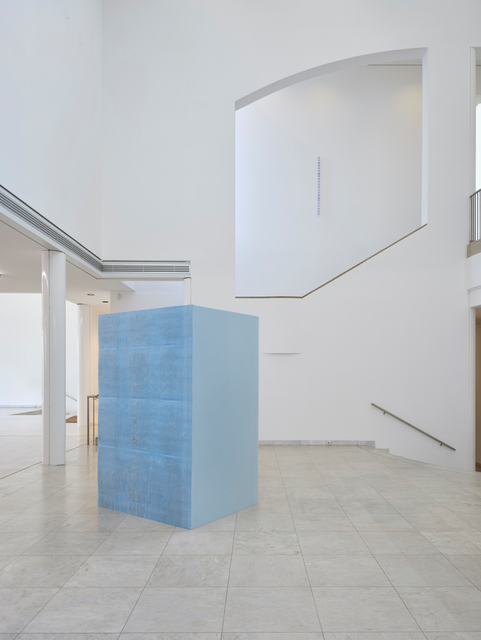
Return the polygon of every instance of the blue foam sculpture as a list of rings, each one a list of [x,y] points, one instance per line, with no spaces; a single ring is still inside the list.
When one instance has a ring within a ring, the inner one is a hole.
[[[98,466],[99,506],[182,527],[192,529],[253,505],[258,502],[258,317],[190,305],[182,306],[103,315],[99,317],[99,431]]]

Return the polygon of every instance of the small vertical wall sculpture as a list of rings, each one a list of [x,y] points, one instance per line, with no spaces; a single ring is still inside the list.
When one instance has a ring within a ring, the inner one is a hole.
[[[191,529],[258,503],[258,317],[190,305],[182,306],[104,315],[99,317],[99,506]]]

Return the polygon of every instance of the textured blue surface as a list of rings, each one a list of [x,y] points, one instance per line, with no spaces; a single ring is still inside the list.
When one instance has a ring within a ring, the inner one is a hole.
[[[105,507],[187,528],[193,528],[257,503],[258,318],[190,305],[184,306],[106,315],[99,318],[99,505]]]
[[[191,428],[192,422],[192,306],[177,307],[104,315],[99,320],[99,505],[105,507],[190,529],[192,448]]]

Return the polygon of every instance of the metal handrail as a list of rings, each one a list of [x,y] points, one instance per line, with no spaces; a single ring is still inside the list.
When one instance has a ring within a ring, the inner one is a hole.
[[[474,193],[470,197],[470,243],[475,242],[481,239],[481,188]]]
[[[389,415],[400,421],[414,429],[422,433],[432,439],[440,443],[440,446],[445,446],[454,451],[456,451],[456,449],[446,443],[442,441],[430,434],[422,430],[401,418],[377,405],[373,403],[370,404],[384,413]]]
[[[92,437],[92,442],[95,446],[95,400],[99,398],[99,394],[95,395],[88,395],[87,398],[87,445],[91,444],[89,443],[90,428],[90,399],[92,399],[93,411],[93,421],[92,428],[93,426]]]

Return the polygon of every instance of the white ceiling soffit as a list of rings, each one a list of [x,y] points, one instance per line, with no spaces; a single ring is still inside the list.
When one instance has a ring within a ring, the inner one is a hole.
[[[69,262],[77,266],[96,278],[123,279],[163,279],[176,280],[191,276],[191,266],[189,261],[141,261],[103,260],[78,242],[10,192],[0,185],[0,220],[21,233],[46,249],[61,251],[65,253]]]
[[[237,100],[235,104],[235,109],[238,110],[256,101],[280,90],[319,76],[341,70],[376,64],[400,63],[404,61],[411,62],[414,60],[422,59],[427,50],[426,48],[414,48],[412,49],[396,50],[374,53],[336,61],[305,70],[274,82],[247,95]]]
[[[47,248],[38,242],[33,240],[11,226],[0,221],[0,293],[41,294],[41,253]],[[104,300],[110,301],[111,291],[133,291],[134,283],[127,283],[118,279],[94,277],[84,269],[77,266],[71,262],[67,262],[66,269],[66,297],[70,302],[86,304],[102,304]]]

